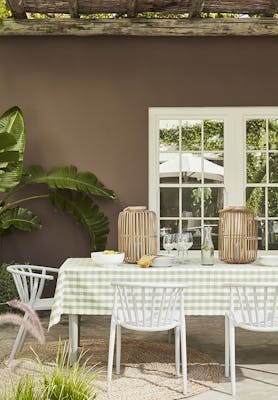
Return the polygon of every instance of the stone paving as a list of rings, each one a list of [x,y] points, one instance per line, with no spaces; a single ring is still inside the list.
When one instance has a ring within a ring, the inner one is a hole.
[[[237,344],[236,353],[237,375],[237,398],[241,400],[258,400],[262,399],[273,400],[278,400],[278,333],[261,334],[237,330],[236,340]],[[224,318],[220,317],[187,317],[187,335],[188,345],[208,354],[223,365],[224,361]],[[105,338],[109,339],[109,317],[97,316],[87,316],[82,318],[81,337],[85,339],[94,338]],[[223,377],[222,381],[214,390],[195,396],[193,400],[224,400],[231,399],[229,379]],[[6,351],[12,344],[17,331],[17,327],[7,326],[0,326],[0,352]],[[52,328],[47,334],[47,341],[57,340],[60,336],[63,340],[68,338],[68,322],[67,317],[63,317],[60,323]],[[151,334],[142,334],[124,330],[123,334],[130,338],[149,340],[167,341],[168,337],[167,333]],[[48,322],[48,316],[44,314],[42,320],[44,327],[47,328]],[[27,340],[32,342],[32,337]]]

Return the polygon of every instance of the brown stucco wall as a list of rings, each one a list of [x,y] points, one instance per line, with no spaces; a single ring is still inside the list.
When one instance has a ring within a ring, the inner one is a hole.
[[[120,210],[127,205],[147,205],[148,195],[148,107],[161,106],[205,106],[278,105],[278,38],[135,38],[131,37],[43,38],[0,38],[0,113],[13,105],[18,105],[23,109],[26,121],[27,133],[26,164],[36,163],[48,168],[55,165],[74,164],[81,170],[92,170],[103,183],[117,192],[118,201],[101,201],[103,209],[110,219],[111,225],[108,247],[115,248],[117,244],[117,217]],[[40,215],[44,226],[40,232],[13,234],[2,240],[0,251],[2,261],[15,260],[57,266],[67,257],[88,256],[90,251],[86,234],[70,217],[57,215],[45,200],[28,206]]]

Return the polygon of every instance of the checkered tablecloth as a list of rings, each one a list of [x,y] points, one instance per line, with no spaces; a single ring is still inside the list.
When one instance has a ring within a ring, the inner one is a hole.
[[[110,283],[114,281],[181,283],[192,286],[185,290],[185,311],[187,315],[224,315],[229,308],[229,290],[221,285],[232,282],[241,282],[250,283],[255,282],[278,283],[278,267],[268,267],[251,264],[245,265],[217,264],[213,266],[201,266],[199,261],[192,261],[185,265],[178,265],[170,267],[155,267],[144,269],[136,265],[126,264],[119,266],[95,266],[90,258],[70,258],[60,267],[50,320],[49,327],[59,322],[62,314],[95,315],[110,315],[112,310],[114,291]]]

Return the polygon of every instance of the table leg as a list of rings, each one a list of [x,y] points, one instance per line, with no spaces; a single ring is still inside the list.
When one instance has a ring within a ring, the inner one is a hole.
[[[69,317],[69,340],[70,344],[69,348],[70,352],[70,365],[72,365],[77,361],[78,357],[78,325],[79,327],[78,320],[78,315],[70,314]]]
[[[81,339],[81,315],[78,315],[78,347],[82,346],[81,345],[80,343]]]

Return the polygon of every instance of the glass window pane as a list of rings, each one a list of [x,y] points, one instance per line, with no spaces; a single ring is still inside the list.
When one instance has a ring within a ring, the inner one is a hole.
[[[204,188],[204,216],[207,217],[218,217],[219,215],[219,209],[223,209],[224,201],[224,192],[223,188]]]
[[[271,217],[278,217],[278,188],[268,188],[268,216]]]
[[[204,172],[204,183],[223,183],[224,181],[224,155],[221,151],[220,153],[205,153],[204,156],[204,162],[203,166]]]
[[[183,220],[182,223],[182,231],[184,232],[188,231],[192,232],[193,238],[193,245],[191,248],[191,250],[200,250],[201,248],[201,220],[191,219],[187,220]]]
[[[182,151],[201,151],[202,147],[201,146],[201,139],[202,121],[194,120],[185,120],[181,121],[182,143]]]
[[[269,221],[268,230],[268,244],[269,250],[278,250],[278,220],[274,221]]]
[[[188,153],[183,153],[181,154],[182,166],[182,183],[192,184],[201,183],[202,175],[202,160],[201,153],[196,154]]]
[[[278,150],[278,119],[270,119],[269,122],[269,149],[272,150]]]
[[[177,188],[160,188],[160,216],[163,217],[179,217],[179,189]]]
[[[258,216],[265,216],[265,189],[261,187],[251,187],[247,188],[246,189],[246,204],[247,208],[251,210]]]
[[[258,220],[258,249],[261,250],[265,250],[266,235],[265,234],[265,222],[264,220],[260,220],[259,222]]]
[[[160,151],[178,151],[179,149],[179,121],[177,120],[160,120],[159,123],[160,148]]]
[[[272,183],[278,183],[278,154],[269,153],[269,182]]]
[[[266,182],[266,155],[263,153],[260,152],[256,153],[248,153],[247,156],[247,183],[259,183]]]
[[[180,153],[168,153],[162,152],[164,153],[160,153],[159,158],[160,158],[159,163],[159,169],[160,183],[179,183],[180,165]]]
[[[204,123],[204,150],[223,150],[224,148],[224,121],[216,120],[205,120]]]
[[[202,189],[200,188],[183,188],[182,191],[182,216],[187,217],[200,217],[201,215],[201,203]]]
[[[217,220],[205,220],[204,223],[204,225],[210,225],[212,228],[212,238],[215,250],[218,250],[218,227],[219,221]]]
[[[256,150],[265,149],[266,143],[266,120],[260,119],[255,119],[251,120],[246,121],[246,146],[247,150]]]

